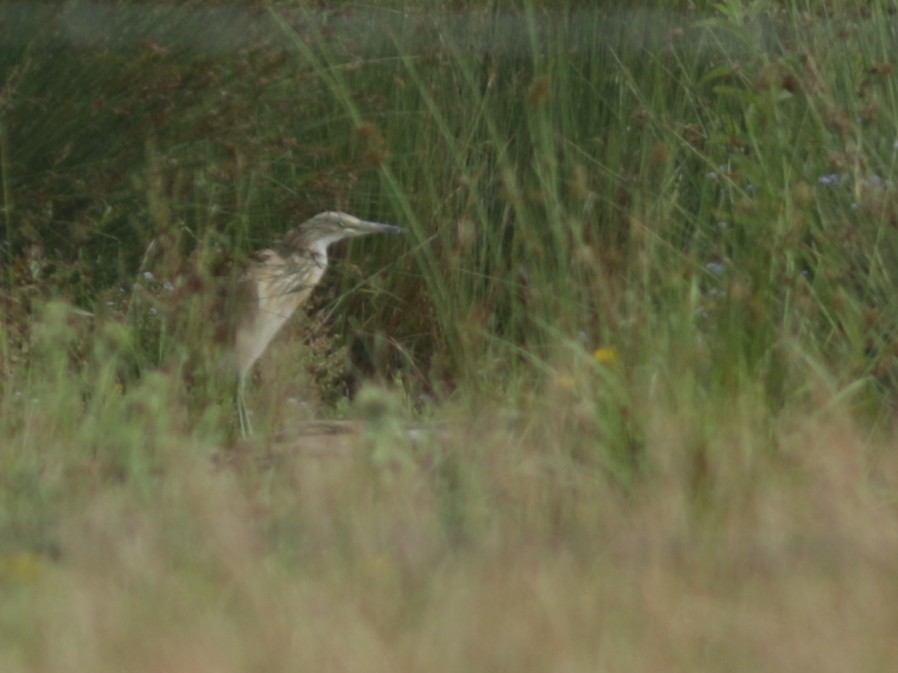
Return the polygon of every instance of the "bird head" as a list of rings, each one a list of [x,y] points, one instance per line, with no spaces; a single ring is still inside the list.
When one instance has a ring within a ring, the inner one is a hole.
[[[399,233],[405,230],[397,226],[362,220],[349,214],[333,211],[319,213],[300,225],[289,233],[284,241],[289,249],[306,249],[321,255],[326,254],[327,247],[331,244],[347,238],[361,236],[374,233]]]

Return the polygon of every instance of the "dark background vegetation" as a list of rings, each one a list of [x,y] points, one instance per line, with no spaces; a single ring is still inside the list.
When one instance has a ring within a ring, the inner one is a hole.
[[[332,208],[411,227],[405,242],[371,239],[337,252],[343,260],[317,297],[311,313],[327,317],[323,330],[351,348],[354,372],[399,379],[427,394],[547,358],[558,338],[578,340],[588,349],[614,343],[636,346],[657,329],[649,315],[658,306],[680,306],[710,345],[708,373],[716,381],[760,371],[775,401],[783,387],[779,344],[793,337],[820,356],[836,362],[847,379],[871,375],[891,389],[893,228],[889,173],[895,152],[892,67],[885,57],[894,40],[888,3],[613,3],[460,3],[438,8],[400,3],[357,4],[244,2],[138,3],[111,2],[13,3],[4,6],[2,55],[3,363],[25,361],[35,303],[54,297],[136,327],[133,373],[160,366],[183,335],[165,333],[166,312],[150,316],[140,296],[177,304],[202,288],[190,283],[190,268],[263,247],[314,212]]]

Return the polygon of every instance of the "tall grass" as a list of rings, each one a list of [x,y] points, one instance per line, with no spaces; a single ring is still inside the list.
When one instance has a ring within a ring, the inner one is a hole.
[[[895,462],[893,445],[896,262],[894,24],[888,3],[715,3],[697,8],[533,2],[438,8],[406,2],[319,7],[311,3],[186,4],[76,3],[0,9],[13,32],[0,53],[0,190],[3,200],[0,426],[0,670],[22,670],[571,669],[657,670],[887,670],[895,656]],[[231,442],[232,410],[203,375],[202,360],[213,360],[208,302],[214,275],[313,213],[334,207],[408,228],[405,240],[367,238],[341,248],[305,319],[296,319],[261,361],[249,401],[262,431],[249,442]],[[313,434],[297,418],[357,418],[352,435]]]

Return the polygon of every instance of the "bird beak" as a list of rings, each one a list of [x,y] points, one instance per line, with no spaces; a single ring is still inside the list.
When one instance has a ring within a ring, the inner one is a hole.
[[[405,232],[405,229],[397,226],[368,221],[361,221],[353,227],[361,234],[374,233],[391,233],[396,234]]]

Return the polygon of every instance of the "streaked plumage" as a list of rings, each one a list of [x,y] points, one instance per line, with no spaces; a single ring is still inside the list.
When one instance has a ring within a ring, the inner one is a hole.
[[[270,342],[298,307],[305,302],[325,272],[328,262],[328,246],[345,238],[360,236],[372,233],[397,233],[404,230],[396,226],[366,221],[341,212],[322,212],[287,233],[279,250],[266,249],[257,252],[252,263],[239,281],[236,290],[236,301],[231,304],[237,312],[233,347],[238,378],[238,401],[242,431],[245,435],[250,427],[242,399],[244,385],[253,365],[266,350]]]

